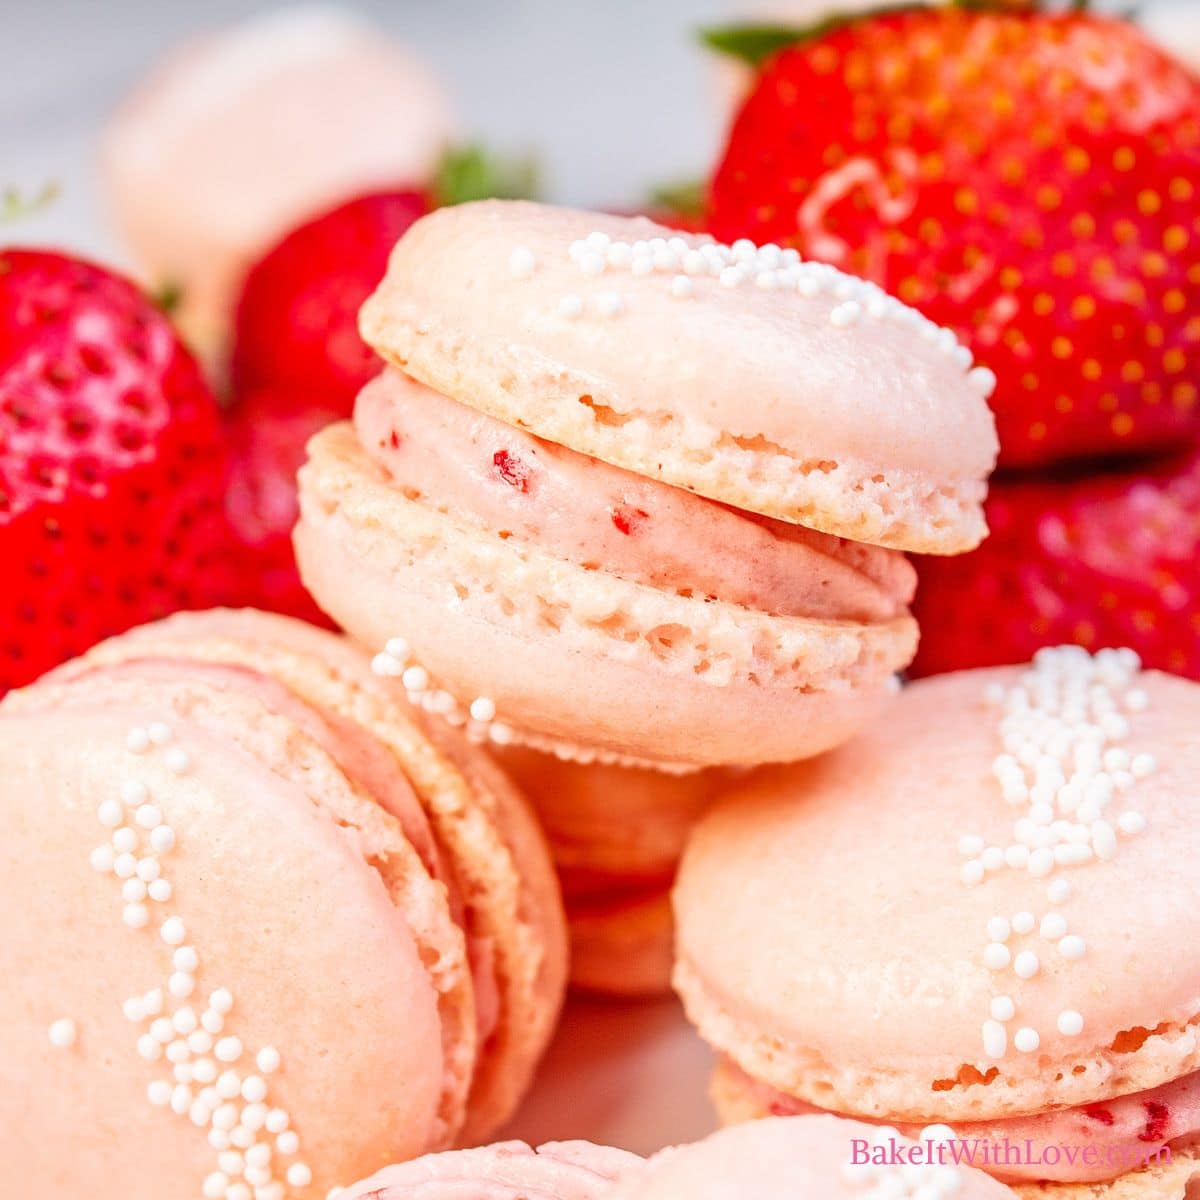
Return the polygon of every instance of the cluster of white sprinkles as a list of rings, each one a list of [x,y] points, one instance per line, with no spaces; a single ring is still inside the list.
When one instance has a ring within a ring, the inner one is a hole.
[[[793,292],[808,299],[825,298],[829,304],[829,323],[838,329],[854,326],[864,319],[900,324],[942,352],[965,371],[972,387],[986,399],[994,390],[997,378],[989,368],[974,365],[972,353],[949,328],[942,327],[871,282],[849,275],[828,264],[803,261],[797,250],[770,244],[760,246],[745,238],[726,245],[702,235],[689,238],[677,235],[626,241],[596,230],[568,245],[567,257],[584,278],[669,275],[668,294],[683,301],[694,297],[702,285],[729,288],[752,287],[772,291]],[[596,292],[590,302],[601,317],[617,317],[629,309],[628,298],[617,288]],[[509,272],[514,279],[530,280],[537,272],[536,256],[527,245],[515,245],[509,253]],[[583,316],[588,306],[583,297],[573,293],[561,297],[557,311],[571,320]]]
[[[478,697],[465,706],[451,693],[435,684],[426,669],[414,661],[407,641],[400,636],[387,640],[384,650],[374,656],[371,663],[373,673],[384,678],[399,679],[411,703],[427,712],[441,717],[453,726],[463,729],[470,740],[476,744],[489,743],[505,745],[512,741],[512,729],[497,718],[495,702],[485,697]]]
[[[97,820],[111,835],[90,854],[93,869],[120,882],[124,926],[158,937],[170,964],[160,984],[125,1000],[123,1016],[138,1029],[135,1052],[158,1072],[147,1086],[147,1102],[203,1129],[215,1156],[215,1168],[203,1181],[199,1194],[206,1200],[285,1200],[292,1189],[303,1189],[312,1182],[311,1168],[299,1158],[300,1141],[286,1109],[272,1104],[268,1079],[281,1068],[281,1054],[271,1045],[252,1053],[230,1027],[236,999],[226,986],[212,987],[203,1003],[196,1001],[203,967],[199,951],[190,943],[184,918],[163,908],[174,896],[165,865],[176,844],[175,834],[145,783],[131,775],[115,795],[98,804]],[[158,751],[170,773],[186,776],[193,766],[188,752],[175,744],[171,726],[160,722],[129,731],[125,749],[136,759]],[[67,1049],[77,1041],[76,1023],[64,1017],[50,1025],[51,1044]]]
[[[947,1200],[960,1192],[963,1184],[963,1172],[951,1161],[944,1162],[862,1163],[849,1159],[842,1164],[841,1171],[844,1181],[859,1191],[861,1200]],[[888,1150],[893,1143],[903,1143],[908,1140],[892,1127],[881,1126],[872,1133],[872,1146]],[[928,1143],[953,1137],[953,1131],[942,1125],[931,1125],[921,1132],[921,1142]]]
[[[1147,693],[1135,684],[1142,664],[1133,650],[1102,650],[1093,655],[1075,646],[1039,650],[1032,665],[1013,686],[991,685],[987,699],[1001,709],[999,731],[1003,749],[991,766],[1004,799],[1016,809],[1009,845],[989,845],[977,834],[962,835],[957,846],[966,859],[959,872],[965,885],[974,887],[1002,870],[1021,871],[1045,883],[1046,909],[994,915],[986,922],[983,963],[998,975],[1009,971],[1020,981],[1037,976],[1044,955],[1056,954],[1069,961],[1084,957],[1088,948],[1061,911],[1072,896],[1071,884],[1060,872],[1117,856],[1121,840],[1144,832],[1147,818],[1129,802],[1136,783],[1156,770],[1154,757],[1123,746],[1131,731],[1127,714],[1145,710]],[[1037,1052],[1042,1037],[1032,1025],[1018,1024],[1010,1039],[1008,1026],[1017,1020],[1018,1002],[1005,990],[991,998],[989,1017],[982,1024],[983,1051],[989,1059],[1003,1059],[1011,1045],[1021,1053]],[[1063,1036],[1078,1036],[1084,1028],[1084,1015],[1073,1007],[1059,1013],[1055,1024]]]

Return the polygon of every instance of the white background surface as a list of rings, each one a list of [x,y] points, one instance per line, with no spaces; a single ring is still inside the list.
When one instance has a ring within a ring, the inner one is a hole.
[[[638,202],[650,184],[698,174],[710,163],[721,141],[722,103],[713,65],[694,40],[697,26],[779,3],[713,0],[362,0],[353,6],[414,46],[442,74],[456,98],[464,130],[498,150],[536,151],[544,166],[548,195],[557,200],[595,206]],[[97,204],[91,172],[95,135],[117,100],[152,59],[187,33],[275,6],[237,0],[0,0],[0,183],[34,191],[49,179],[61,182],[64,194],[51,209],[19,227],[21,240],[52,242],[102,256],[120,257]],[[533,1095],[507,1133],[534,1141],[583,1136],[641,1152],[702,1135],[715,1124],[704,1094],[711,1057],[684,1023],[674,1002],[635,1006],[576,999],[571,1006]],[[1177,48],[1200,54],[1200,0],[1161,0],[1162,27]],[[819,7],[823,0],[791,0]]]
[[[445,79],[457,103],[464,131],[498,150],[535,151],[543,165],[549,198],[594,207],[638,202],[652,185],[698,175],[712,162],[723,139],[724,104],[713,60],[695,41],[698,27],[767,12],[809,13],[866,4],[869,0],[357,0],[349,5],[416,49]],[[0,183],[34,191],[49,179],[62,182],[65,194],[48,213],[19,227],[21,240],[55,242],[110,259],[119,254],[98,207],[90,173],[96,133],[116,102],[152,60],[187,34],[283,5],[251,0],[0,0]],[[1191,47],[1200,64],[1200,0],[1151,0],[1174,44]]]

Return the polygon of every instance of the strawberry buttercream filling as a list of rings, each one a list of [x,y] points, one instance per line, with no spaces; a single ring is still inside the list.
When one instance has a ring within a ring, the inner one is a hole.
[[[900,614],[912,597],[916,575],[901,554],[744,512],[545,441],[441,395],[388,368],[360,393],[353,418],[363,449],[406,496],[581,565],[665,590],[724,601],[774,614],[836,620],[885,620]]]
[[[1148,1164],[1168,1159],[1170,1143],[1200,1136],[1200,1073],[1191,1073],[1157,1087],[1085,1105],[1017,1117],[952,1124],[955,1139],[947,1154],[960,1154],[962,1163],[978,1167],[999,1178],[1014,1181],[1040,1180],[1065,1183],[1088,1183],[1112,1179]],[[726,1061],[742,1083],[772,1115],[804,1115],[826,1111],[755,1080]],[[904,1136],[917,1138],[924,1126],[889,1122]]]

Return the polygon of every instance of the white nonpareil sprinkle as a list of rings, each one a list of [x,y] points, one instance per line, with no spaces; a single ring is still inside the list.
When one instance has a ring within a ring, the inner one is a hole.
[[[830,321],[835,327],[844,328],[856,325],[863,315],[861,306],[853,300],[844,302],[833,309],[830,315]]]
[[[1137,685],[1142,663],[1131,650],[1103,650],[1093,655],[1077,647],[1045,648],[1012,685],[988,684],[983,698],[999,712],[999,752],[991,764],[1001,800],[1015,808],[1010,844],[989,845],[975,833],[960,834],[957,847],[969,860],[959,868],[963,882],[973,886],[1005,868],[1046,880],[1044,897],[1053,908],[1039,913],[1023,911],[1011,917],[1011,934],[1021,939],[1035,931],[1066,960],[1078,960],[1087,952],[1083,937],[1068,932],[1068,917],[1060,910],[1074,894],[1062,871],[1112,860],[1121,852],[1122,840],[1145,831],[1146,817],[1125,798],[1137,782],[1159,769],[1153,756],[1126,745],[1137,722],[1125,715],[1144,712],[1151,702],[1145,688]],[[1018,979],[1030,980],[1041,970],[1038,954],[1027,946],[1007,947],[1002,916],[989,919],[983,961],[993,971],[1011,970]],[[990,1058],[1001,1041],[992,1025],[1012,1019],[1017,1007],[1008,996],[992,1001],[991,1021],[984,1024],[984,1052]],[[1041,1042],[1037,1030],[1027,1025],[1007,1040],[1018,1052],[1033,1052]],[[1066,1037],[1082,1031],[1084,1015],[1070,1007],[1058,1014],[1057,1027]],[[987,394],[996,386],[992,371],[976,366],[967,373],[971,385]],[[1109,807],[1119,795],[1126,806],[1118,813]]]
[[[584,304],[582,298],[575,294],[570,294],[561,298],[558,304],[558,311],[564,318],[575,319],[581,316],[584,310]]]
[[[1002,1022],[1011,1021],[1015,1015],[1015,1004],[1009,996],[1002,995],[994,997],[990,1003],[990,1014],[993,1019]]]
[[[73,1047],[77,1040],[78,1033],[75,1021],[70,1018],[60,1018],[52,1023],[49,1027],[48,1034],[50,1044],[56,1048],[65,1049]]]
[[[146,1101],[151,1107],[169,1111],[201,1131],[217,1158],[217,1167],[200,1184],[201,1195],[219,1200],[287,1200],[291,1188],[307,1188],[312,1173],[303,1162],[277,1163],[276,1152],[285,1158],[300,1153],[300,1140],[285,1109],[270,1106],[267,1076],[279,1067],[280,1054],[273,1046],[265,1046],[254,1056],[261,1073],[244,1076],[230,1067],[248,1051],[239,1036],[223,1033],[227,1015],[234,1009],[233,994],[220,986],[209,992],[208,1007],[201,1013],[184,1002],[194,993],[203,965],[198,947],[187,943],[187,928],[181,916],[168,914],[158,926],[160,941],[170,948],[165,984],[122,1002],[121,1013],[135,1028],[134,1047],[138,1056],[162,1075],[146,1084]],[[100,803],[96,819],[111,832],[109,844],[93,849],[88,862],[96,872],[120,880],[121,920],[134,930],[151,924],[148,902],[166,903],[174,893],[163,864],[177,840],[143,781],[130,777],[119,786],[119,798]],[[164,746],[163,763],[177,776],[191,771],[192,759],[184,748],[173,744],[172,730],[164,722],[129,731],[124,745],[136,755],[147,755]],[[64,1017],[49,1026],[50,1043],[65,1048],[76,1043],[76,1023]],[[274,1147],[257,1134],[265,1128],[275,1139]],[[391,639],[388,650],[401,650],[400,639]]]
[[[1061,1012],[1057,1019],[1057,1027],[1060,1033],[1066,1036],[1076,1036],[1081,1033],[1084,1027],[1084,1021],[1082,1016],[1078,1011],[1068,1009]]]
[[[521,245],[513,248],[509,258],[509,271],[514,279],[527,279],[533,275],[536,267],[536,261],[533,252],[526,246]]]
[[[1011,959],[1011,953],[1007,945],[999,942],[993,942],[986,946],[984,952],[984,964],[993,971],[1003,970],[1009,966]]]
[[[1014,1034],[1013,1043],[1016,1049],[1023,1053],[1031,1053],[1037,1050],[1040,1044],[1040,1037],[1036,1030],[1030,1027],[1023,1027]]]
[[[160,927],[160,935],[163,941],[169,945],[174,946],[182,945],[186,938],[186,929],[183,921],[176,915],[165,920]]]
[[[1058,950],[1063,957],[1072,960],[1080,959],[1084,956],[1086,949],[1084,939],[1077,935],[1067,935],[1058,942]]]
[[[280,1052],[274,1046],[266,1046],[259,1051],[256,1057],[256,1063],[260,1071],[265,1075],[271,1074],[279,1069],[281,1062]]]
[[[186,774],[191,768],[191,759],[187,751],[177,747],[172,747],[166,754],[165,760],[168,770],[175,774],[180,775]]]
[[[1038,972],[1040,964],[1037,955],[1031,951],[1026,950],[1017,954],[1013,960],[1013,971],[1019,978],[1027,980],[1033,978]]]

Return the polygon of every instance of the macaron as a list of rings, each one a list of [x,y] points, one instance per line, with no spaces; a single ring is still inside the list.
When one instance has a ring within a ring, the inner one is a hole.
[[[1014,1200],[1014,1192],[982,1172],[950,1161],[949,1150],[903,1138],[894,1130],[826,1116],[767,1119],[720,1131],[698,1143],[670,1148],[646,1160],[621,1151],[584,1143],[554,1143],[535,1150],[520,1142],[435,1155],[378,1172],[375,1176],[337,1193],[340,1200],[586,1200],[838,1200]]]
[[[430,1155],[405,1164],[387,1166],[366,1180],[337,1191],[336,1200],[576,1200],[600,1200],[611,1192],[614,1181],[622,1174],[641,1165],[642,1159],[625,1151],[581,1141],[545,1144],[535,1149],[520,1141]]]
[[[1012,1190],[978,1170],[955,1163],[947,1150],[903,1138],[894,1130],[826,1116],[765,1119],[721,1131],[697,1143],[665,1150],[621,1178],[607,1200],[820,1200],[1015,1200]]]
[[[572,761],[523,747],[496,747],[495,756],[531,803],[545,833],[561,884],[571,940],[570,979],[575,987],[615,995],[654,996],[670,994],[673,933],[669,894],[689,832],[698,818],[739,773],[720,769],[670,774],[662,771]]]
[[[297,223],[359,192],[381,187],[421,186],[431,178],[453,129],[451,106],[442,86],[414,55],[340,7],[315,4],[283,9],[204,34],[171,51],[121,104],[104,133],[101,167],[105,197],[119,231],[152,286],[178,289],[183,327],[203,351],[215,348],[229,325],[237,286],[251,261]]]
[[[678,927],[675,981],[692,1021],[722,1059],[713,1093],[725,1119],[820,1110],[894,1124],[909,1134],[931,1123],[949,1126],[955,1137],[1001,1149],[985,1169],[1039,1196],[1181,1196],[1200,1167],[1192,1145],[1200,1131],[1200,1050],[1194,1037],[1200,932],[1192,865],[1200,849],[1200,817],[1191,798],[1200,775],[1200,685],[1141,668],[1132,651],[1041,650],[1032,665],[933,676],[905,689],[887,720],[822,760],[762,771],[699,821],[684,857],[674,898]]]
[[[238,1200],[245,1185],[278,1200],[309,1200],[384,1163],[484,1137],[512,1113],[553,1030],[566,978],[565,931],[552,865],[528,807],[503,773],[459,736],[396,702],[349,641],[290,619],[248,611],[179,615],[113,639],[0,704],[0,758],[7,834],[0,857],[12,901],[25,914],[0,936],[12,980],[0,1001],[0,1051],[20,1089],[8,1089],[5,1153],[14,1176],[35,1192],[131,1200],[183,1193]]]
[[[985,533],[980,507],[997,445],[986,396],[994,380],[952,336],[871,286],[773,247],[725,246],[636,219],[492,200],[439,211],[415,223],[395,247],[386,278],[361,311],[362,335],[391,366],[359,395],[353,422],[334,425],[310,442],[295,539],[302,576],[317,602],[421,702],[491,739],[636,766],[741,764],[802,758],[842,742],[881,709],[892,674],[911,659],[917,631],[906,609],[915,584],[900,550],[952,553],[972,548]]]

